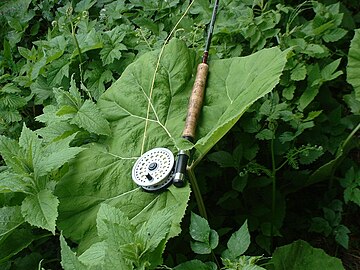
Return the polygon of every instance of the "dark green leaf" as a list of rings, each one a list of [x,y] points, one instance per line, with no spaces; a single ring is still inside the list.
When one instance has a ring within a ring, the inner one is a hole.
[[[299,240],[293,243],[276,249],[274,253],[270,262],[274,265],[274,270],[295,270],[314,269],[341,270],[345,270],[340,260],[336,258],[328,256],[322,249],[314,248],[305,241]]]
[[[174,270],[209,270],[213,270],[214,268],[208,264],[206,264],[198,260],[192,260],[183,263],[175,267]]]
[[[227,243],[227,246],[232,258],[236,258],[245,253],[248,248],[250,244],[250,235],[248,229],[247,220],[241,227],[239,230],[232,234],[232,235]]]
[[[209,243],[210,229],[210,227],[206,219],[192,212],[191,214],[190,233],[191,237],[195,240],[200,242]]]
[[[21,214],[21,211],[19,206],[13,206],[11,207],[4,207],[0,208],[0,238],[16,229],[19,226],[24,222],[24,220]]]
[[[209,243],[195,241],[191,241],[190,243],[192,251],[197,254],[210,254],[212,249],[211,248],[209,244]]]

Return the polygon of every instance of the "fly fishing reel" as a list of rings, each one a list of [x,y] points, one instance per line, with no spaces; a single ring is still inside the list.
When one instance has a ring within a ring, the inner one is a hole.
[[[132,169],[132,178],[135,183],[142,188],[147,191],[156,191],[168,186],[172,183],[174,168],[175,161],[173,153],[169,149],[165,148],[155,148],[148,151],[138,158]]]

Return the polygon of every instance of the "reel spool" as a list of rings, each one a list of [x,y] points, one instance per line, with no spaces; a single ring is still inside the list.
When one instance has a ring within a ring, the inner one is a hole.
[[[175,161],[173,153],[169,149],[165,148],[155,148],[148,151],[138,158],[132,169],[132,178],[135,183],[142,188],[147,191],[156,191],[161,189],[169,185],[172,181],[173,170]]]

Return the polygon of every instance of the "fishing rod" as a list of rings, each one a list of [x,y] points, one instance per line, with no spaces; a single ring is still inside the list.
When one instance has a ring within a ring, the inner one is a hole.
[[[190,157],[190,151],[186,150],[179,150],[176,162],[172,152],[166,148],[154,148],[143,154],[135,163],[132,170],[132,178],[134,182],[145,190],[151,192],[160,190],[167,187],[172,183],[177,187],[181,187],[185,186],[186,182],[185,178],[188,161]],[[202,58],[202,62],[198,65],[194,83],[189,101],[185,125],[182,134],[183,138],[193,143],[195,142],[195,137],[197,124],[200,114],[202,108],[208,71],[209,67],[207,62],[208,62],[209,51],[219,3],[219,0],[216,0],[213,8],[211,20],[209,26],[208,33]]]
[[[216,0],[214,6],[210,23],[208,33],[202,58],[202,62],[198,66],[196,75],[189,102],[186,120],[184,129],[182,135],[182,137],[193,143],[195,142],[195,137],[197,124],[198,120],[202,107],[204,96],[207,77],[209,67],[207,63],[208,61],[209,50],[216,18],[219,1],[220,0]],[[178,154],[178,158],[175,166],[173,184],[177,187],[182,187],[186,184],[185,177],[187,164],[190,157],[190,152],[185,150],[180,150]]]

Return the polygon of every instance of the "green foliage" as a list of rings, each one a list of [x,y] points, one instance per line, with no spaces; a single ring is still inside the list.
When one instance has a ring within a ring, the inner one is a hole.
[[[360,50],[360,46],[359,29],[355,30],[355,35],[352,40],[351,43],[348,56],[347,77],[347,81],[354,87],[356,100],[360,100],[360,84],[358,75],[359,73],[359,68],[360,70],[358,55]]]
[[[355,167],[351,167],[346,173],[344,178],[340,180],[340,182],[341,186],[345,189],[344,192],[344,199],[345,203],[352,202],[360,206],[360,172],[359,168]]]
[[[314,248],[305,241],[299,240],[291,244],[278,248],[274,251],[273,256],[270,262],[273,264],[273,268],[269,268],[274,270],[287,269],[295,269],[293,270],[302,269],[318,269],[323,267],[327,269],[331,269],[338,270],[345,269],[342,264],[340,260],[327,255],[322,249]]]
[[[164,247],[164,239],[169,234],[171,227],[171,209],[164,209],[151,216],[149,220],[138,226],[128,219],[126,215],[118,209],[103,203],[99,209],[96,222],[97,230],[100,241],[92,245],[78,257],[70,250],[62,236],[61,235],[62,257],[62,265],[65,270],[70,269],[135,269],[140,269],[153,268],[160,263],[159,259],[159,255]]]
[[[208,224],[207,220],[193,213],[191,214],[190,233],[193,240],[195,240],[191,242],[191,248],[195,253],[200,254],[210,254],[212,250],[217,247],[219,241],[219,237],[217,232],[211,229]]]
[[[334,200],[328,207],[322,207],[323,213],[323,217],[316,217],[312,218],[312,223],[309,230],[314,232],[323,233],[327,238],[330,234],[333,235],[337,243],[347,249],[349,242],[349,235],[350,231],[345,225],[341,224],[343,211],[343,206],[342,202],[338,200]]]
[[[157,68],[160,50],[178,20],[188,7],[189,1],[101,0],[54,1],[17,0],[0,3],[0,41],[0,265],[1,269],[60,268],[57,230],[61,230],[61,263],[64,269],[169,269],[174,265],[174,269],[272,269],[263,253],[271,255],[277,243],[288,243],[299,237],[309,240],[308,229],[315,240],[319,233],[328,241],[329,252],[339,255],[334,241],[344,248],[356,247],[357,231],[350,216],[359,208],[358,158],[360,110],[358,84],[358,16],[354,13],[360,6],[353,1],[324,3],[309,0],[298,5],[292,2],[224,0],[220,4],[210,52],[210,67],[204,104],[197,133],[197,143],[193,145],[180,138],[197,60],[203,47],[206,28],[211,16],[213,1],[195,0],[173,34],[175,38],[164,48]],[[149,148],[168,147],[175,153],[179,148],[192,150],[194,154],[189,167],[192,174],[196,171],[198,189],[195,193],[200,213],[208,210],[208,221],[194,214],[186,215],[185,208],[196,213],[196,206],[190,198],[190,184],[182,189],[171,187],[159,194],[144,193],[131,182],[131,168],[136,158]],[[300,241],[274,251],[271,261],[275,269],[335,267],[342,269],[339,262]],[[181,232],[181,220],[184,228],[190,221],[190,231],[170,240]],[[202,191],[204,206],[198,201]]]

